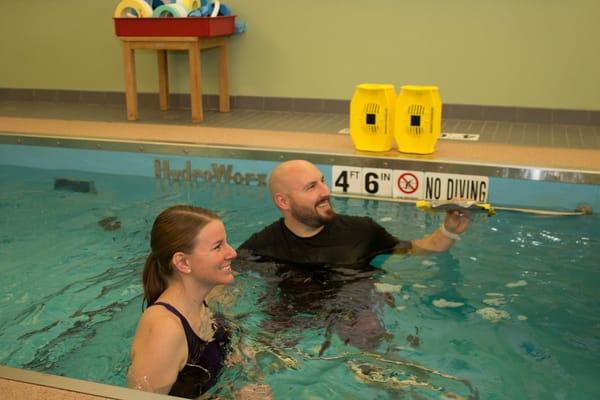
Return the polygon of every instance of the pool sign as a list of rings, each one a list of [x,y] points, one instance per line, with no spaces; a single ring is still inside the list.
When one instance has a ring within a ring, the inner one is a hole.
[[[393,189],[393,197],[398,198],[423,199],[423,185],[425,173],[418,171],[394,170],[393,175],[394,186]]]
[[[362,168],[363,177],[362,194],[365,195],[371,195],[379,197],[392,197],[392,193],[393,171],[389,169],[369,168]]]
[[[419,187],[419,180],[415,175],[411,173],[405,172],[399,176],[396,182],[400,191],[405,194],[412,194],[416,192]]]
[[[352,194],[379,197],[392,197],[418,200],[422,199],[431,200],[450,200],[454,198],[458,198],[483,202],[487,201],[489,190],[489,178],[484,176],[446,174],[404,170],[396,170],[377,168],[365,168],[346,166],[332,166],[332,175],[331,190],[335,193]]]
[[[332,192],[337,193],[358,194],[362,194],[362,168],[358,167],[342,166],[332,166]]]
[[[370,195],[380,197],[392,197],[392,191],[393,171],[389,169],[352,167],[348,166],[332,166],[332,192],[336,193],[340,193],[364,195]]]
[[[481,202],[487,202],[489,187],[489,181],[488,177],[481,176],[465,175],[444,174],[436,173],[425,173],[424,199],[429,200],[450,200],[454,198],[459,198]]]

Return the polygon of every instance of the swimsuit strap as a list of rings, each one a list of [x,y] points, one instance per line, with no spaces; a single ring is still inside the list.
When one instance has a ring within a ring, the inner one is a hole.
[[[179,318],[183,326],[187,341],[189,350],[191,350],[191,347],[194,341],[199,341],[203,343],[205,342],[198,337],[194,331],[185,317],[173,306],[167,303],[161,302],[156,302],[151,305],[160,305],[164,307],[175,315]]]

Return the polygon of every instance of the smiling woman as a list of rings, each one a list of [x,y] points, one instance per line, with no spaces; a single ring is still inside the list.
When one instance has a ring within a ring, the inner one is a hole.
[[[133,341],[131,355],[132,362],[128,377],[129,385],[139,389],[190,398],[196,397],[214,385],[225,361],[230,335],[222,318],[213,316],[205,302],[206,296],[215,286],[234,282],[230,263],[236,256],[236,252],[227,242],[224,225],[216,214],[206,209],[190,206],[173,206],[161,212],[154,222],[150,238],[151,252],[146,261],[143,274],[144,298],[148,307],[141,318]]]

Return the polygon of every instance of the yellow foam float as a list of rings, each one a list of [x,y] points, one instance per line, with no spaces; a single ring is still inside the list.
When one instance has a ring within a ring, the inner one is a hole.
[[[438,88],[434,86],[403,85],[396,100],[395,137],[399,152],[418,154],[430,154],[434,152],[436,143],[441,133],[441,118],[442,106],[441,99]]]
[[[360,84],[356,88],[350,104],[350,134],[354,145],[357,150],[366,151],[387,151],[391,149],[393,142],[395,103],[396,94],[393,84]]]

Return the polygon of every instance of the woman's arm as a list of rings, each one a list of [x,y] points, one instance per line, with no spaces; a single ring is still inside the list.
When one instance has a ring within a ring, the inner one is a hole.
[[[187,345],[185,335],[180,322],[173,317],[167,314],[163,310],[150,308],[144,314],[141,319],[133,341],[131,353],[131,364],[128,374],[128,386],[141,390],[159,393],[168,393],[175,381],[179,372],[183,367],[187,358]]]

